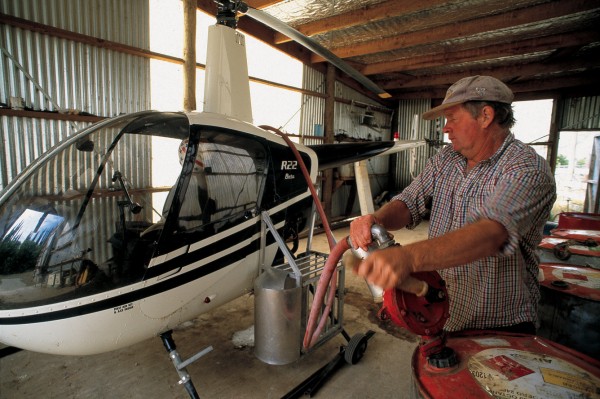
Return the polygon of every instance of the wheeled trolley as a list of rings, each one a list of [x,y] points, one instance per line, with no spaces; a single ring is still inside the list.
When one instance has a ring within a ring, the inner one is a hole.
[[[302,339],[306,330],[309,312],[312,307],[315,293],[328,256],[327,254],[310,250],[314,223],[314,213],[311,221],[306,251],[296,256],[291,255],[287,246],[274,227],[268,214],[263,212],[262,217],[265,227],[275,238],[285,258],[286,262],[263,268],[263,273],[256,279],[255,288],[255,355],[261,360],[270,364],[286,364],[295,361],[319,347],[332,338],[341,333],[348,342],[331,362],[300,385],[297,389],[315,391],[315,385],[321,385],[327,376],[337,369],[342,360],[350,364],[357,364],[366,349],[368,339],[375,333],[360,334],[350,337],[343,328],[343,317],[345,289],[345,270],[340,261],[336,266],[335,275],[337,286],[331,310],[326,316],[325,326],[316,343],[309,349],[302,348]]]

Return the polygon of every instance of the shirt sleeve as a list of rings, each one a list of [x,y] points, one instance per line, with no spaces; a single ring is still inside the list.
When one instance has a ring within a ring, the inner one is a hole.
[[[532,226],[537,226],[541,229],[546,221],[556,196],[555,182],[549,168],[543,159],[538,159],[537,164],[525,167],[516,166],[506,173],[502,174],[497,181],[494,192],[486,201],[485,205],[474,210],[467,216],[467,222],[471,223],[481,219],[487,219],[494,220],[500,223],[507,229],[509,236],[508,240],[501,251],[501,255],[506,256],[514,254],[518,249],[521,236],[526,232],[530,231]]]

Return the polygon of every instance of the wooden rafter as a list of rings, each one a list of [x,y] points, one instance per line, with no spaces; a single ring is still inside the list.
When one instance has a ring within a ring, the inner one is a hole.
[[[412,32],[400,32],[393,36],[337,48],[331,49],[338,57],[343,58],[368,55],[413,46],[423,45],[439,41],[461,38],[492,31],[506,29],[556,18],[573,13],[580,12],[597,8],[597,4],[588,0],[571,0],[569,1],[554,1],[516,10],[466,21],[460,24],[453,23],[430,29]],[[320,62],[324,61],[320,56],[312,55],[312,62]]]
[[[600,31],[575,32],[547,36],[500,44],[496,44],[465,50],[440,53],[438,52],[409,57],[392,61],[369,64],[359,69],[364,75],[371,75],[392,72],[408,71],[417,69],[426,68],[478,61],[493,58],[521,55],[558,49],[578,47],[596,41],[600,40]]]
[[[322,33],[377,21],[387,18],[409,14],[430,9],[449,2],[446,0],[426,0],[411,2],[392,0],[388,0],[378,4],[365,6],[359,9],[333,16],[324,18],[294,27],[295,29],[307,36],[311,36]],[[275,43],[282,43],[292,40],[280,33],[275,33]]]

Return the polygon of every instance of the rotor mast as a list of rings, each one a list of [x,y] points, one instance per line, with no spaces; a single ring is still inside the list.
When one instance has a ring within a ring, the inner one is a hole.
[[[208,36],[205,89],[204,96],[205,102],[204,111],[221,114],[251,123],[253,120],[250,93],[245,41],[245,36],[237,31],[237,14],[248,8],[242,1],[219,0],[216,18],[216,24],[209,27]]]

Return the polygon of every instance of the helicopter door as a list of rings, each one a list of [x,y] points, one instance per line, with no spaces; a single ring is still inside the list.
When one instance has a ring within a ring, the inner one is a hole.
[[[257,209],[260,205],[267,169],[267,152],[260,139],[243,133],[211,127],[192,125],[190,129],[190,138],[181,144],[182,171],[166,202],[168,209],[155,256],[148,269],[146,279],[155,278],[160,281],[176,277],[188,281],[192,289],[178,291],[178,297],[170,304],[163,299],[147,300],[143,305],[144,311],[153,317],[160,317],[173,311],[200,295],[202,299],[212,295],[219,283],[226,285],[220,291],[236,292],[248,290],[259,270],[258,253],[260,246],[260,220]]]
[[[179,148],[179,157],[182,167],[180,175],[170,190],[163,208],[163,216],[159,222],[162,232],[158,248],[160,253],[164,254],[180,248],[184,244],[196,243],[247,220],[250,215],[256,212],[261,200],[267,168],[267,153],[262,143],[254,137],[223,129],[196,126],[191,127],[190,139],[183,140]]]

